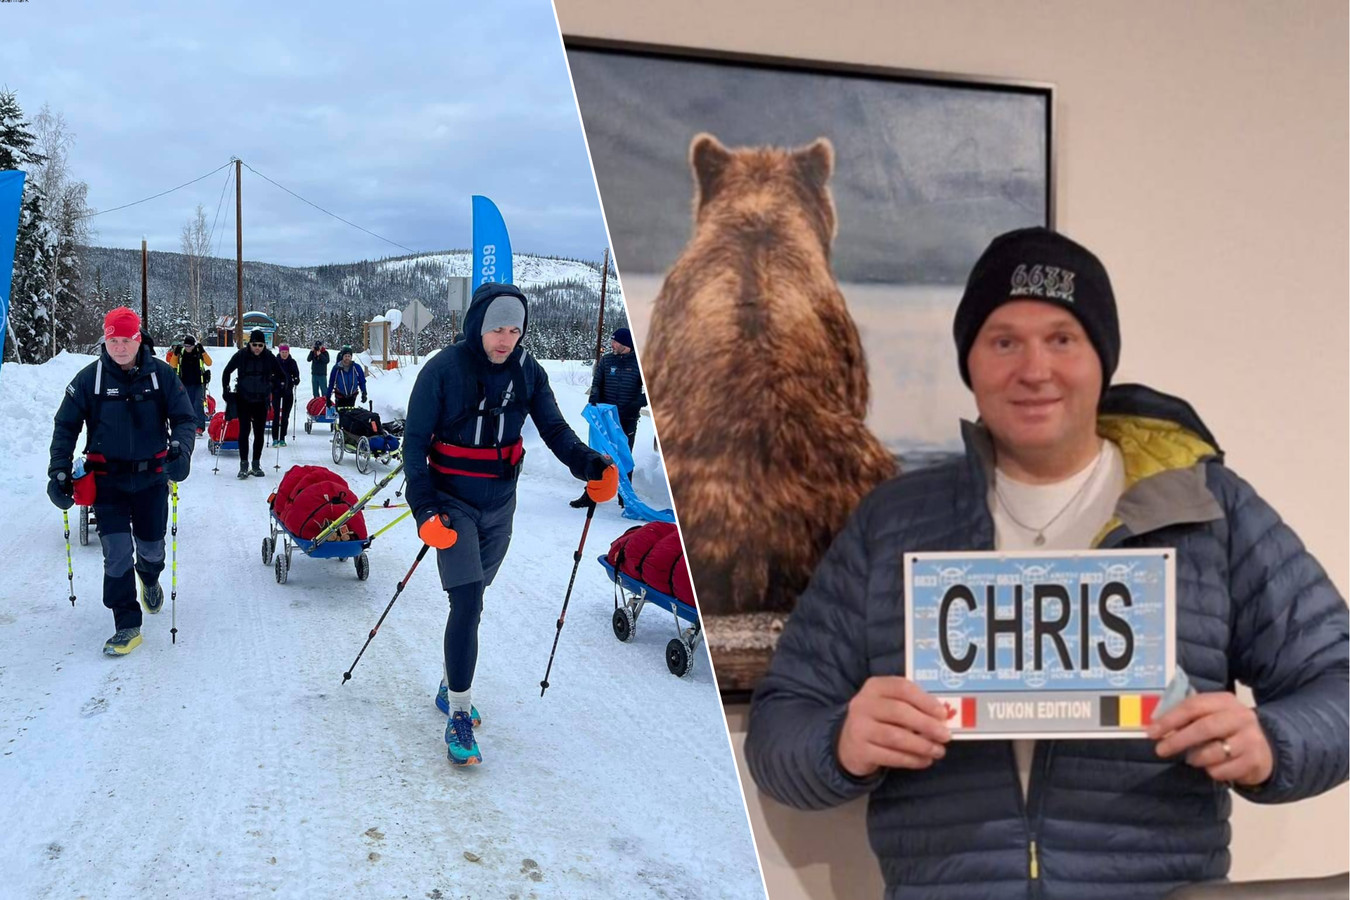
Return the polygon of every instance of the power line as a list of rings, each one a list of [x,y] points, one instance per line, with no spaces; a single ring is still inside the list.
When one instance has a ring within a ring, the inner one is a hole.
[[[331,212],[304,198],[274,181],[255,169],[244,161],[243,166],[266,181],[305,203],[334,218],[371,236],[407,251],[412,254],[420,252],[387,238],[386,238]]]
[[[212,251],[214,233],[219,217],[221,207],[223,203],[223,199],[233,176],[233,170],[227,171],[227,178],[223,186],[216,211],[208,237],[207,246],[208,252]]]
[[[90,218],[137,205],[163,196],[207,178],[230,165],[229,161],[220,167],[199,177],[178,186],[134,202],[84,215],[79,218]]]

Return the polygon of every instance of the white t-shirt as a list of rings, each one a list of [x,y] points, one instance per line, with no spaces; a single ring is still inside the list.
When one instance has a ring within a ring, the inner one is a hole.
[[[1016,481],[997,470],[987,498],[995,525],[995,549],[1002,551],[1069,550],[1089,549],[1101,528],[1110,520],[1125,486],[1123,459],[1118,447],[1109,440],[1103,440],[1100,453],[1079,472],[1062,481],[1049,484],[1032,485]],[[1013,746],[1024,797],[1027,793],[1035,740],[1015,740]],[[1038,533],[1044,533],[1044,544],[1034,543]]]

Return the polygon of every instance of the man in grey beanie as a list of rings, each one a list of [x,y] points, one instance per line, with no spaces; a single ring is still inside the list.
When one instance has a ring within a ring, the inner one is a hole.
[[[745,748],[749,770],[759,786],[778,801],[802,808],[835,806],[869,793],[870,844],[880,852],[888,897],[1156,900],[1183,883],[1224,879],[1229,869],[1231,792],[1257,803],[1291,803],[1345,782],[1349,760],[1347,608],[1337,589],[1292,531],[1250,486],[1227,467],[1217,441],[1187,402],[1139,385],[1111,385],[1121,346],[1115,300],[1104,266],[1088,249],[1051,230],[1032,227],[996,237],[974,266],[952,326],[961,374],[975,395],[980,421],[963,424],[964,458],[891,479],[865,498],[823,559],[781,636],[776,654],[753,699]],[[904,631],[907,611],[901,562],[906,552],[1068,551],[1170,547],[1175,552],[1176,660],[1198,692],[1144,724],[1147,740],[952,741],[952,710],[906,678]],[[1251,687],[1257,704],[1250,708],[1233,693],[1238,680]]]
[[[595,501],[611,499],[618,479],[613,464],[580,440],[561,416],[544,369],[520,346],[528,327],[527,298],[517,287],[489,282],[476,289],[463,326],[467,338],[445,348],[423,366],[409,400],[404,447],[408,502],[415,515],[423,541],[436,549],[442,586],[450,598],[450,612],[445,631],[443,677],[435,704],[449,716],[445,732],[448,759],[457,766],[478,764],[483,760],[472,729],[481,719],[469,696],[478,654],[477,632],[485,588],[491,585],[510,544],[516,500],[516,484],[524,454],[521,432],[528,415],[548,448],[575,478],[588,482]]]

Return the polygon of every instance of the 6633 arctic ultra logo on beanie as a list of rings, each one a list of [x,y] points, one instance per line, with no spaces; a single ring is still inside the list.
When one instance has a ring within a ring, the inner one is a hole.
[[[1009,297],[1037,297],[1060,300],[1069,303],[1074,303],[1074,286],[1075,272],[1070,270],[1054,266],[1033,265],[1021,264],[1013,271]]]

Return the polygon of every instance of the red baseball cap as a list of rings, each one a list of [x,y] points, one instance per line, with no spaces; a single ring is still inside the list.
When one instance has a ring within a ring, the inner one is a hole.
[[[128,307],[119,307],[112,310],[104,317],[104,338],[133,338],[139,340],[141,323],[138,315]]]

